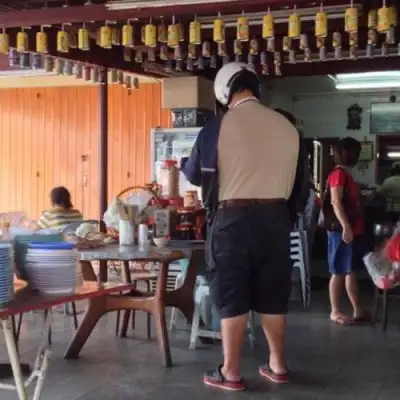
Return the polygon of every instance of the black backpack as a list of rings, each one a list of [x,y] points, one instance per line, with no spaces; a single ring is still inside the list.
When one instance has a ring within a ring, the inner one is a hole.
[[[299,133],[299,152],[297,161],[296,174],[294,183],[291,195],[287,202],[288,206],[290,219],[293,224],[297,221],[299,214],[303,213],[307,205],[310,194],[311,185],[310,184],[310,172],[307,148],[303,140]]]

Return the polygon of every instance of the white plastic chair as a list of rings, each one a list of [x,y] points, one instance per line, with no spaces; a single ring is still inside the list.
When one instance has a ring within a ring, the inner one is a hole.
[[[75,233],[78,228],[84,223],[87,223],[92,224],[97,226],[99,223],[99,221],[95,220],[83,220],[81,221],[73,222],[66,225],[61,229],[61,233],[64,234],[68,234]]]
[[[294,268],[299,268],[300,272],[301,285],[302,291],[303,304],[304,308],[308,308],[310,306],[311,294],[311,286],[310,275],[308,243],[307,232],[304,230],[298,230],[296,231],[292,231],[290,237],[290,253]]]
[[[219,331],[200,329],[201,316],[207,313],[208,309],[211,307],[210,288],[206,279],[202,276],[197,276],[194,295],[195,307],[191,329],[191,332],[189,348],[193,350],[197,348],[197,339],[200,337],[204,337],[216,339],[221,339],[221,335]],[[250,312],[249,319],[249,332],[248,336],[251,347],[254,348],[255,341],[254,318],[254,314]],[[173,308],[172,310],[169,329],[173,330],[177,323],[177,309]],[[176,276],[175,289],[179,288],[183,283],[186,274],[182,272]]]
[[[202,312],[202,307],[208,311],[212,306],[210,291],[210,287],[204,279],[203,283],[198,286],[195,293],[195,307],[192,324],[190,340],[189,349],[195,350],[197,346],[197,341],[199,337],[217,339],[221,339],[221,335],[220,331],[217,331],[205,329],[200,329],[200,325]],[[248,338],[250,346],[254,349],[255,343],[255,322],[254,313],[250,311],[249,315],[248,328]]]

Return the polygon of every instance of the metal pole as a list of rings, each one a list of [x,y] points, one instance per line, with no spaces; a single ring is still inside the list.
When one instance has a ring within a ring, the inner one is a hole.
[[[100,153],[99,157],[100,163],[99,167],[100,169],[100,216],[99,220],[102,220],[104,212],[106,211],[108,202],[108,70],[106,67],[103,72],[104,76],[101,85],[100,83],[99,96],[100,120]]]

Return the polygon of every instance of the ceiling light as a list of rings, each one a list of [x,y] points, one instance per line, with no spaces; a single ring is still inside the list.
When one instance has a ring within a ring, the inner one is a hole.
[[[388,152],[387,154],[388,158],[390,158],[395,159],[400,158],[400,152]]]
[[[342,81],[343,80],[366,79],[373,78],[390,78],[394,79],[396,78],[400,78],[400,71],[396,70],[398,71],[376,71],[359,73],[337,74],[334,78],[334,79]]]
[[[349,90],[372,89],[381,89],[400,88],[400,81],[389,80],[391,81],[373,81],[367,82],[369,81],[349,82],[340,82],[335,84],[335,88],[338,90]]]

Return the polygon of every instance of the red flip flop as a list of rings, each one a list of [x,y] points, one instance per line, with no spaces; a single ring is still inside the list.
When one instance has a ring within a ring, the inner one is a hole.
[[[242,378],[238,381],[233,381],[226,379],[223,375],[221,371],[222,365],[217,368],[217,371],[209,372],[205,373],[203,379],[203,383],[208,386],[224,390],[233,392],[244,391],[246,387]]]
[[[260,376],[266,379],[271,382],[279,384],[285,384],[290,382],[289,379],[288,373],[276,373],[268,366],[270,365],[264,365],[266,366],[259,367],[259,372]]]

